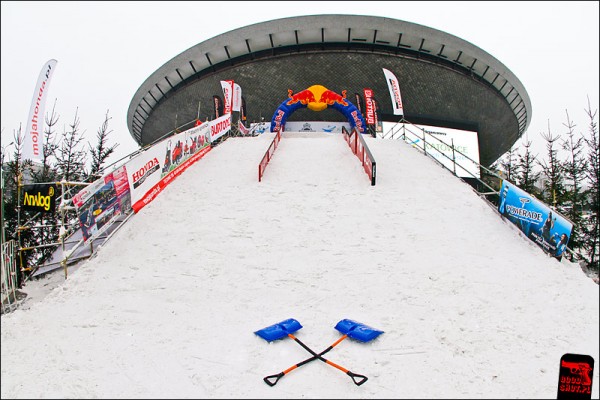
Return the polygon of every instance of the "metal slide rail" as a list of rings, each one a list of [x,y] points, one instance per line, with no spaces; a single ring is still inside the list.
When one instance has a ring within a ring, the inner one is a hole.
[[[349,133],[342,125],[342,130],[343,136],[354,154],[357,156],[361,163],[371,182],[371,186],[376,185],[376,162],[362,135],[354,129]]]
[[[481,192],[475,188],[474,189],[491,207],[497,211],[497,203],[495,203],[486,196],[492,195],[494,200],[498,199],[500,195],[499,190],[493,188],[483,180],[469,172],[456,158],[457,153],[491,176],[498,178],[500,182],[506,178],[483,166],[463,153],[455,149],[453,143],[449,144],[434,136],[430,135],[434,140],[453,149],[453,157],[451,158],[434,146],[430,146],[428,151],[425,130],[401,118],[388,132],[382,134],[381,138],[401,139],[425,155],[431,158],[444,168],[451,172],[460,179],[464,181],[461,177],[456,174],[456,168],[459,167],[473,177],[481,184],[490,190],[490,192]],[[452,161],[453,169],[449,168],[438,159],[431,154],[431,150],[436,151],[446,158]],[[566,250],[573,258],[580,260],[584,259],[580,254],[567,247]],[[413,140],[409,139],[409,137],[423,140],[423,149],[415,145]]]
[[[261,161],[258,166],[258,178],[259,182],[261,182],[264,171],[279,143],[281,139],[281,129],[276,131],[276,134]]]
[[[456,176],[460,178],[457,174],[457,167],[464,171],[481,184],[491,191],[479,194],[485,195],[499,195],[499,191],[490,186],[490,185],[469,171],[466,164],[462,165],[457,158],[457,154],[481,170],[501,180],[505,179],[495,172],[483,166],[465,154],[456,149],[453,143],[449,144],[431,134],[429,139],[433,139],[437,144],[441,144],[452,149],[452,157],[450,157],[438,149],[431,140],[428,143],[425,130],[405,120],[402,120],[397,123],[386,133],[382,134],[381,138],[385,138],[389,135],[391,139],[402,139],[409,144],[425,155],[431,158],[444,168],[450,171]],[[452,170],[443,164],[438,158],[432,155],[432,151],[439,154],[452,162]],[[415,139],[423,140],[423,149],[415,145]],[[401,125],[397,130],[394,129]]]

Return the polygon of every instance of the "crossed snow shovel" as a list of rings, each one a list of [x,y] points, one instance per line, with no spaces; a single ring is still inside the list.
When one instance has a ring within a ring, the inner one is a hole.
[[[323,351],[317,354],[296,337],[292,334],[302,328],[302,325],[296,320],[291,318],[264,328],[253,333],[270,342],[286,337],[290,337],[313,356],[304,360],[277,374],[267,376],[262,379],[270,386],[275,386],[278,381],[284,376],[290,372],[301,366],[318,359],[340,370],[350,376],[355,384],[359,387],[369,379],[366,376],[352,372],[341,366],[326,359],[322,356],[331,350],[341,342],[348,337],[355,339],[362,342],[367,342],[372,340],[384,332],[358,322],[348,319],[343,319],[336,324],[335,329],[344,334],[341,337]]]

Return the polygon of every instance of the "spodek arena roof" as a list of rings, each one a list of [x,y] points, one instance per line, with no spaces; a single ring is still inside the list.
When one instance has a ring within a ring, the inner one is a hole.
[[[403,100],[405,119],[410,122],[478,131],[479,137],[481,165],[489,166],[515,143],[529,126],[532,111],[530,99],[522,83],[508,68],[490,54],[470,43],[453,35],[421,25],[389,18],[355,15],[310,15],[273,20],[251,25],[221,34],[187,49],[164,64],[143,82],[133,97],[128,110],[127,125],[137,144],[146,145],[199,117],[203,120],[212,114],[212,96],[222,94],[219,81],[232,79],[241,86],[248,108],[248,120],[270,120],[278,105],[288,97],[288,89],[298,92],[318,83],[338,93],[347,90],[349,100],[352,93],[362,93],[364,88],[373,88],[381,120],[397,122],[398,116],[394,116],[382,68],[390,69],[397,76]],[[299,111],[296,120],[345,120],[332,111],[307,114]]]

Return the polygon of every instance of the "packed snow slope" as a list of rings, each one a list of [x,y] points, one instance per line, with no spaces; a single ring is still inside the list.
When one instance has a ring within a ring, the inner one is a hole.
[[[274,136],[268,133],[255,138],[231,138],[214,148],[122,227],[98,253],[43,299],[2,317],[1,344],[1,396],[9,398],[556,398],[561,355],[568,353],[588,354],[599,360],[599,288],[577,265],[549,258],[465,184],[431,160],[401,141],[365,138],[377,162],[377,182],[374,187],[340,134],[285,133],[259,184],[257,166]],[[334,327],[339,320],[348,318],[386,332],[368,343],[345,339],[324,357],[370,379],[359,387],[343,372],[318,360],[292,371],[271,388],[262,378],[283,371],[311,355],[289,337],[269,343],[253,332],[292,317],[304,326],[294,335],[318,353],[342,336]],[[598,398],[598,371],[596,367],[592,396]]]

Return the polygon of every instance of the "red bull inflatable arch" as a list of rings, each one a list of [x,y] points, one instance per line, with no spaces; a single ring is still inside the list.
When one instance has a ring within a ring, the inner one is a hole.
[[[308,108],[314,111],[321,111],[329,107],[333,108],[343,114],[349,121],[351,128],[356,128],[359,133],[366,133],[366,122],[357,107],[346,98],[346,90],[342,91],[342,95],[332,91],[321,85],[314,85],[295,94],[288,88],[288,98],[279,105],[272,117],[270,131],[274,132],[285,126],[287,118],[295,111],[300,108]]]

